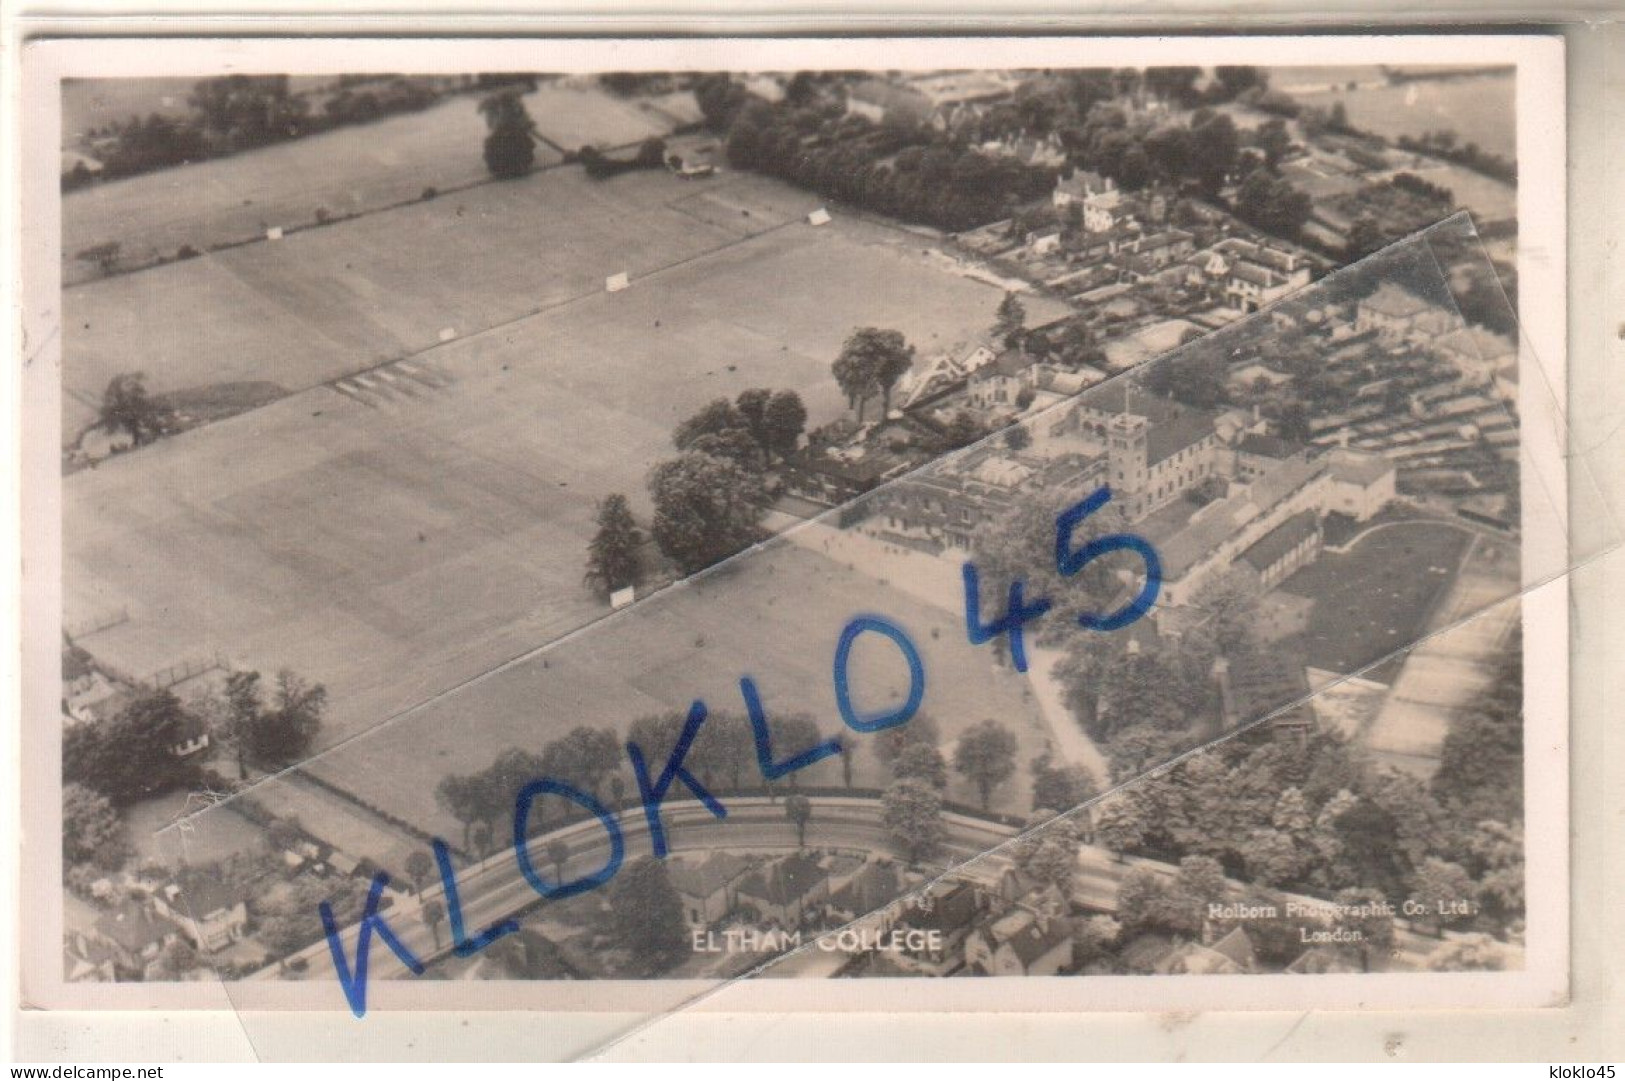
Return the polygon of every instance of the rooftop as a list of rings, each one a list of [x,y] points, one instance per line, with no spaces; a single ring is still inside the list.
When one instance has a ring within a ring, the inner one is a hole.
[[[1197,511],[1183,529],[1164,540],[1159,547],[1163,560],[1164,578],[1176,582],[1209,558],[1246,523],[1277,504],[1324,472],[1326,467],[1323,461],[1290,458],[1275,465],[1244,488]]]
[[[118,908],[107,912],[97,919],[95,928],[102,937],[133,953],[139,953],[151,945],[161,942],[176,931],[174,924],[135,901],[129,901]]]
[[[1034,921],[1018,931],[1007,940],[1008,944],[1025,966],[1046,955],[1067,941],[1068,937],[1057,922],[1045,927]]]
[[[1381,455],[1344,448],[1336,448],[1325,457],[1333,480],[1368,487],[1396,469],[1395,465]]]
[[[797,853],[773,864],[765,869],[751,873],[741,881],[738,889],[739,895],[761,899],[776,905],[790,904],[804,897],[828,876],[814,857],[803,853]]]
[[[1277,563],[1319,530],[1318,517],[1314,510],[1306,510],[1289,518],[1243,552],[1240,557],[1261,573]]]
[[[679,893],[698,898],[705,898],[724,888],[750,868],[748,860],[731,853],[718,851],[712,853],[708,859],[697,865],[674,861],[668,865],[668,876],[673,886]]]
[[[1249,433],[1238,442],[1237,448],[1240,452],[1278,460],[1284,459],[1303,452],[1302,446],[1279,437],[1261,433]]]
[[[877,911],[894,900],[901,894],[903,886],[896,868],[892,863],[868,863],[848,882],[835,892],[832,899],[839,908],[860,915]]]
[[[1359,302],[1360,309],[1370,310],[1395,318],[1403,318],[1413,316],[1431,308],[1430,303],[1412,293],[1390,282],[1383,282],[1374,293]]]

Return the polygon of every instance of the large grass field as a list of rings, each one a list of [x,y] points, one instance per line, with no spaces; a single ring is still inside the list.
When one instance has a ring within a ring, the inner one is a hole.
[[[1017,774],[995,792],[995,804],[1022,814],[1029,808],[1027,764],[1041,749],[1046,732],[1021,676],[994,667],[990,649],[968,644],[958,612],[928,604],[797,544],[780,541],[716,573],[665,592],[516,664],[451,693],[305,767],[397,816],[447,838],[460,838],[460,825],[434,803],[433,790],[445,773],[483,770],[502,750],[515,746],[538,753],[547,740],[577,724],[608,725],[624,734],[637,716],[686,708],[697,697],[719,710],[742,712],[738,678],[747,673],[758,683],[769,718],[806,711],[829,736],[839,733],[857,748],[854,780],[861,785],[883,785],[885,776],[871,745],[876,737],[846,730],[835,707],[831,678],[833,650],[845,623],[857,613],[882,613],[906,629],[922,653],[927,678],[923,708],[942,728],[945,755],[962,729],[986,717],[997,718],[1018,735]],[[862,709],[874,710],[903,701],[908,677],[896,650],[870,635],[853,651],[852,684]],[[840,785],[841,764],[834,757],[797,775],[807,784]],[[949,798],[975,803],[975,789],[954,773]],[[628,793],[638,791],[628,767],[624,776]],[[781,757],[801,748],[780,747]]]
[[[486,133],[477,95],[453,95],[423,112],[400,115],[226,157],[96,185],[65,196],[63,208],[64,282],[81,283],[98,277],[96,268],[74,257],[85,248],[119,241],[125,262],[136,266],[171,257],[185,244],[199,251],[264,236],[266,228],[310,226],[321,208],[334,217],[370,211],[418,198],[428,186],[445,191],[488,179],[481,151]],[[614,97],[588,84],[548,82],[524,98],[539,132],[550,144],[535,149],[538,168],[559,162],[557,147],[618,146],[669,133],[672,121],[662,113]],[[123,120],[129,111],[183,113],[192,80],[158,80],[98,86],[72,85],[64,93],[65,131],[81,129],[96,117]]]
[[[239,380],[265,380],[294,391],[436,345],[444,328],[464,335],[602,291],[605,277],[621,270],[639,276],[717,249],[784,221],[813,204],[811,198],[774,185],[752,199],[752,213],[709,203],[753,182],[742,176],[690,183],[648,172],[595,183],[573,166],[308,231],[69,289],[64,296],[65,438],[72,439],[88,420],[109,378],[123,371],[143,371],[153,392]]]
[[[1283,590],[1315,601],[1305,637],[1308,665],[1333,673],[1350,674],[1417,642],[1430,628],[1435,608],[1456,578],[1457,570],[1472,539],[1471,533],[1446,523],[1406,522],[1377,528],[1355,541],[1348,553],[1327,553],[1283,583]],[[1375,673],[1370,678],[1383,679],[1383,674]]]
[[[709,399],[758,385],[799,390],[818,424],[844,407],[828,366],[854,325],[897,327],[926,352],[989,327],[1000,292],[936,268],[911,234],[847,219],[816,229],[788,216],[808,198],[769,181],[735,176],[709,188],[650,173],[592,185],[570,169],[519,184],[478,189],[503,208],[442,226],[433,240],[389,223],[423,222],[435,203],[373,216],[296,241],[233,252],[232,293],[263,304],[258,312],[162,279],[194,264],[131,275],[106,287],[137,288],[152,280],[163,309],[104,297],[123,329],[106,346],[167,340],[178,320],[196,334],[141,361],[157,386],[252,376],[305,386],[360,367],[387,343],[432,340],[436,325],[456,325],[464,336],[412,360],[421,377],[372,373],[372,392],[352,396],[325,384],[67,476],[64,487],[65,598],[69,624],[124,607],[132,618],[85,641],[96,656],[137,676],[219,650],[237,664],[272,671],[284,664],[328,685],[333,703],[324,741],[335,742],[604,612],[580,581],[596,500],[618,490],[646,517],[645,471],[669,452],[673,424]],[[604,294],[602,273],[621,265],[635,272],[630,291]],[[730,233],[714,223],[731,213],[757,234]],[[502,322],[543,296],[553,305],[537,315]],[[88,362],[78,347],[70,349],[70,380]],[[346,251],[357,271],[340,273]]]

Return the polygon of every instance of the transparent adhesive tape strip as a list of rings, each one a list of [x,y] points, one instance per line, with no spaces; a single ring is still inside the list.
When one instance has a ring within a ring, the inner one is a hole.
[[[1020,422],[805,521],[770,516],[778,535],[240,791],[164,833],[180,854],[236,843],[241,856],[193,863],[179,901],[201,925],[220,914],[194,897],[246,894],[256,949],[211,954],[245,1026],[275,1023],[259,1011],[416,1009],[582,1010],[616,1015],[611,1044],[683,1008],[899,1007],[899,992],[960,1008],[1007,1008],[988,983],[931,981],[959,973],[1042,979],[1051,1008],[1134,1001],[1123,982],[1144,975],[1518,969],[1525,944],[1521,806],[1489,782],[1522,762],[1503,742],[1521,731],[1521,598],[1618,542],[1582,461],[1567,456],[1560,410],[1467,217],[1462,214],[1096,386],[1058,368],[1041,381],[998,375],[975,386],[1020,402]],[[864,472],[851,456],[830,459],[829,483]]]

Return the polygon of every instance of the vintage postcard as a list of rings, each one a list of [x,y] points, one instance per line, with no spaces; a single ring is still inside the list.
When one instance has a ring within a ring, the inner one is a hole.
[[[38,358],[25,373],[25,1003],[44,1008],[569,1009],[661,1014],[682,1007],[951,1010],[1554,1006],[1568,988],[1565,572],[1573,563],[1563,436],[1563,53],[1558,38],[1408,38],[35,43],[23,57],[29,146],[25,298]]]

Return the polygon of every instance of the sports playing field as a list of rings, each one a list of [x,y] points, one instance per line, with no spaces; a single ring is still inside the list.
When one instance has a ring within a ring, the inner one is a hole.
[[[1379,526],[1355,540],[1347,553],[1328,553],[1281,584],[1283,591],[1315,600],[1305,637],[1309,666],[1338,674],[1351,674],[1416,643],[1429,629],[1437,605],[1455,580],[1461,561],[1473,538],[1472,532],[1449,523],[1418,521]],[[1369,674],[1371,678],[1384,681],[1389,665]]]
[[[79,283],[98,277],[95,267],[75,258],[80,251],[107,242],[120,242],[125,263],[138,266],[173,256],[185,244],[199,251],[263,236],[267,228],[310,226],[321,208],[334,217],[371,211],[419,198],[427,187],[445,191],[489,179],[481,154],[487,126],[478,112],[479,95],[453,95],[424,111],[390,117],[236,155],[96,185],[64,196],[63,222],[64,282]],[[669,133],[673,121],[660,111],[615,98],[590,84],[546,83],[523,99],[546,143],[536,146],[536,166],[544,167],[560,161],[559,147],[572,150],[587,144],[614,147]],[[95,95],[81,85],[64,92],[68,123],[94,111],[86,102]],[[174,113],[183,113],[191,80],[178,80],[184,87],[165,86]]]
[[[987,717],[997,718],[1018,736],[1017,775],[995,791],[995,806],[1024,814],[1030,806],[1025,765],[1040,751],[1047,734],[1022,676],[994,666],[991,649],[968,644],[958,612],[925,603],[799,545],[777,542],[718,573],[672,589],[507,669],[467,686],[304,767],[400,818],[446,838],[459,838],[461,826],[434,802],[433,790],[445,773],[484,770],[501,751],[516,746],[538,754],[548,740],[577,724],[607,725],[625,734],[633,720],[646,714],[685,709],[697,697],[718,711],[743,712],[737,680],[748,673],[758,685],[769,718],[802,711],[814,717],[826,735],[840,735],[856,748],[854,783],[883,786],[886,776],[871,747],[876,737],[853,732],[842,725],[832,691],[832,657],[843,626],[857,613],[881,613],[905,629],[921,652],[927,679],[922,709],[939,723],[945,756],[963,729]],[[854,648],[850,682],[861,709],[875,712],[900,704],[907,694],[908,674],[897,652],[882,639],[869,635]],[[808,785],[841,785],[840,760],[833,757],[797,775]],[[952,773],[948,798],[976,803],[975,789]],[[629,767],[622,769],[628,792],[637,792]],[[804,748],[779,747],[774,751],[781,759]]]
[[[93,386],[110,371],[144,367],[157,388],[248,376],[310,388],[261,409],[160,442],[64,479],[65,612],[71,625],[125,607],[131,619],[85,639],[95,656],[137,677],[219,650],[235,664],[269,671],[287,665],[330,687],[329,744],[603,613],[580,579],[596,500],[623,491],[646,521],[645,471],[669,452],[672,425],[709,399],[758,385],[799,390],[818,425],[844,407],[828,366],[855,325],[895,326],[926,352],[985,330],[1002,295],[994,288],[936,269],[913,234],[842,218],[817,229],[790,215],[810,199],[765,179],[729,176],[709,186],[643,173],[593,185],[568,168],[513,185],[485,186],[459,219],[448,201],[401,209],[271,244],[112,280],[94,291],[121,330],[100,332],[100,351],[69,341],[68,382]],[[429,344],[446,324],[461,337],[357,375],[394,349]],[[629,291],[605,294],[603,274],[625,266],[634,276]],[[1049,304],[1028,302],[1032,319],[1050,318]],[[145,290],[146,304],[104,290]],[[172,337],[173,348],[131,349]]]

